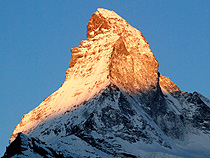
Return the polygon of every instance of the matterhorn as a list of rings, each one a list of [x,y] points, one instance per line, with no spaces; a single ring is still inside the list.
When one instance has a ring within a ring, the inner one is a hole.
[[[15,128],[10,139],[10,145],[8,146],[3,158],[11,157],[15,158],[20,157],[22,158],[31,157],[37,158],[42,157],[49,158],[53,157],[76,158],[83,158],[88,157],[92,158],[133,157],[141,157],[145,158],[156,157],[166,158],[181,157],[207,158],[210,157],[210,101],[199,93],[195,92],[191,93],[183,92],[167,77],[162,76],[158,71],[159,64],[152,52],[148,43],[140,31],[129,25],[127,21],[114,12],[104,9],[98,9],[92,16],[89,21],[87,27],[87,40],[81,41],[80,45],[71,49],[72,57],[65,75],[65,81],[59,89],[48,97],[37,107],[22,117],[21,121]]]

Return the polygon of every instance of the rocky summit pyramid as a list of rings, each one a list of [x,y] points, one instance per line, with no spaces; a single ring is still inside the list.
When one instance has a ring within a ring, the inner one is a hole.
[[[9,145],[3,157],[92,157],[171,157],[200,157],[204,158],[210,156],[210,101],[206,98],[197,92],[191,93],[183,92],[167,77],[162,76],[158,71],[158,62],[151,51],[148,43],[140,32],[127,23],[128,22],[114,12],[104,9],[98,9],[92,16],[89,21],[87,27],[87,40],[81,42],[80,46],[71,49],[72,55],[63,85],[55,92],[44,100],[39,106],[24,116],[14,130],[11,136]]]

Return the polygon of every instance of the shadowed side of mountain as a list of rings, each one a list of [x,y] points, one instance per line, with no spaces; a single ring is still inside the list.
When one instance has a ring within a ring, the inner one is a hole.
[[[77,107],[69,110],[53,118],[40,123],[28,136],[38,138],[53,149],[57,149],[66,157],[79,154],[82,157],[88,155],[92,157],[136,157],[154,155],[158,152],[167,154],[160,157],[168,157],[173,155],[180,156],[186,155],[189,156],[196,156],[197,153],[203,152],[203,155],[208,154],[206,150],[198,149],[196,153],[190,153],[190,149],[183,149],[187,146],[182,146],[186,141],[187,137],[193,133],[199,136],[203,133],[208,133],[209,130],[205,123],[208,121],[209,110],[209,106],[202,101],[199,93],[189,94],[184,93],[183,96],[170,98],[171,93],[166,94],[160,93],[159,94],[155,93],[154,100],[151,100],[146,97],[146,92],[142,95],[132,95],[127,92],[123,92],[116,85],[110,85],[105,90],[100,92],[97,96],[87,102],[83,103]],[[176,100],[184,100],[179,102],[181,105],[183,101],[188,107],[189,111],[187,114],[185,108],[179,111],[179,112],[175,111],[172,103]],[[197,116],[198,112],[192,113],[195,109],[191,109],[192,105],[197,107],[201,116]],[[25,138],[21,140],[26,144],[31,144],[29,142],[34,139]],[[193,140],[193,143],[199,143],[199,140]],[[175,144],[174,141],[178,141],[182,143]],[[152,95],[153,91],[147,92],[147,93]],[[25,151],[25,146],[20,149]],[[7,149],[8,153],[12,151]],[[28,145],[30,150],[31,150],[30,145]],[[20,139],[18,135],[17,140]],[[207,117],[202,116],[206,115]]]

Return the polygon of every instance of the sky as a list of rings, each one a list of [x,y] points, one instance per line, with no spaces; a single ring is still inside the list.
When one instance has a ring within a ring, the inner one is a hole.
[[[4,153],[11,134],[15,127],[20,121],[23,115],[34,109],[47,97],[59,88],[65,79],[65,72],[68,68],[68,64],[71,57],[70,49],[79,46],[80,42],[86,39],[86,26],[92,14],[99,8],[103,8],[115,11],[118,14],[134,27],[141,31],[150,45],[152,51],[159,63],[159,72],[164,76],[168,76],[183,91],[192,92],[196,91],[210,99],[210,8],[210,0],[176,0],[172,1],[160,0],[156,1],[150,0],[112,0],[93,0],[89,1],[85,0],[75,1],[71,0],[55,1],[43,0],[45,1],[25,0],[20,0],[16,1],[10,0],[2,0],[0,3],[0,117],[0,157]]]

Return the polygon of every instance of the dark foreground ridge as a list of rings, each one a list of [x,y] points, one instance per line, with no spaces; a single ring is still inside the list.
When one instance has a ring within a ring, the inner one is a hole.
[[[4,155],[2,158],[9,158],[14,156],[21,157],[47,157],[64,158],[63,154],[60,152],[56,151],[51,147],[45,143],[41,141],[37,138],[30,138],[28,137],[24,134],[20,132],[14,141],[8,146]]]

